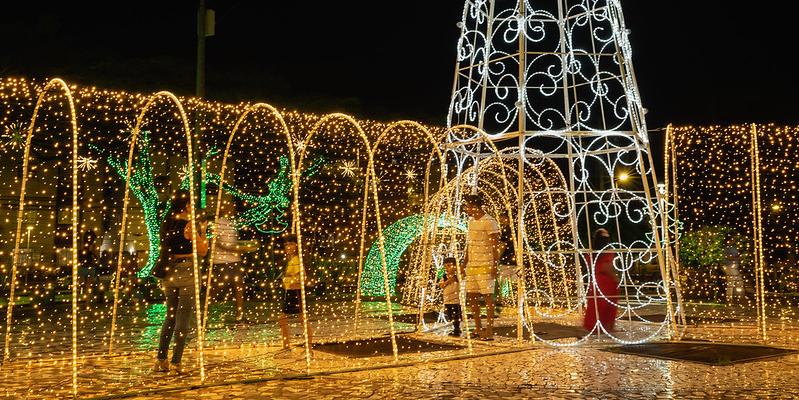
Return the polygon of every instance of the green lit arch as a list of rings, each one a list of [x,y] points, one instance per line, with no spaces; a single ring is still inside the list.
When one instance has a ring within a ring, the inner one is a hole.
[[[426,217],[422,214],[415,214],[401,219],[393,223],[384,230],[386,262],[391,295],[395,294],[397,274],[401,257],[407,249],[424,231],[424,221],[427,220],[429,224],[428,229],[432,229],[432,221],[437,220],[438,228],[445,228],[454,226],[461,231],[466,231],[465,221],[455,224],[446,218]],[[362,294],[368,296],[385,296],[385,291],[379,249],[376,241],[370,248],[365,263],[360,288]]]

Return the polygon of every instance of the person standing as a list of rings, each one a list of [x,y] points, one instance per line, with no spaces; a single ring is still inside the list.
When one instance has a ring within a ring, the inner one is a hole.
[[[161,230],[162,250],[161,257],[168,257],[164,277],[161,284],[166,300],[167,312],[161,329],[156,363],[153,370],[157,372],[167,372],[171,369],[176,373],[180,374],[184,372],[181,363],[183,351],[186,344],[195,303],[194,272],[192,250],[192,239],[194,239],[198,256],[203,257],[207,253],[206,229],[205,222],[200,223],[195,235],[191,222],[189,191],[179,190],[172,200],[172,205]],[[168,348],[174,334],[175,341],[171,362],[167,363]]]
[[[459,297],[460,287],[460,281],[456,269],[456,259],[453,257],[444,258],[445,275],[439,284],[443,291],[443,298],[447,319],[451,321],[454,329],[448,336],[460,337],[461,333],[460,324],[462,317],[462,311]]]
[[[305,316],[302,310],[300,265],[297,241],[296,235],[289,235],[284,238],[282,246],[287,263],[282,280],[285,291],[283,306],[281,315],[279,319],[279,324],[281,332],[283,349],[290,349],[290,341],[288,319],[299,315],[301,324],[306,325]],[[310,324],[307,324],[308,336],[308,342],[312,344],[312,330]]]
[[[222,209],[217,224],[214,228],[214,234],[217,236],[213,259],[215,277],[217,277],[218,287],[228,287],[233,286],[235,293],[236,315],[236,322],[240,322],[244,320],[244,288],[243,272],[241,262],[240,250],[238,244],[238,232],[231,220],[235,212],[235,207],[232,201],[226,200],[221,203]]]
[[[464,199],[464,210],[469,217],[466,248],[466,275],[465,282],[468,301],[470,305],[475,323],[475,336],[484,340],[493,340],[494,304],[494,291],[497,274],[498,246],[499,231],[497,221],[483,210],[483,203],[481,197],[474,195],[466,195]],[[487,327],[483,331],[480,316],[480,297],[484,300],[487,310]]]
[[[95,289],[98,285],[98,258],[95,243],[97,235],[93,231],[89,230],[83,233],[81,250],[78,256],[79,266],[78,270],[79,286],[83,293],[82,298],[87,301],[91,300]]]
[[[726,300],[728,305],[732,305],[740,301],[745,297],[744,282],[739,270],[740,256],[737,248],[730,239],[727,246],[724,250],[724,263],[722,268],[725,275],[726,287]]]
[[[596,255],[595,260],[590,254],[586,258],[589,269],[593,269],[593,280],[589,280],[590,284],[587,293],[587,305],[584,317],[583,328],[590,332],[598,324],[607,332],[614,332],[617,309],[614,303],[618,297],[618,280],[614,272],[613,261],[617,257],[610,244],[610,234],[606,229],[600,228],[594,232],[592,246]]]

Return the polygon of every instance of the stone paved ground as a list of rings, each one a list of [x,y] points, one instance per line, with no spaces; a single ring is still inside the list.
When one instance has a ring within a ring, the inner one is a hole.
[[[537,348],[525,352],[380,370],[340,374],[304,380],[286,380],[170,392],[136,398],[167,399],[301,398],[328,398],[333,399],[364,398],[380,399],[401,398],[443,399],[454,398],[535,398],[558,399],[594,398],[609,399],[704,398],[752,399],[759,398],[799,398],[799,354],[772,360],[718,367],[613,354],[595,347],[574,349]]]
[[[160,319],[131,313],[131,322],[123,324],[125,337],[114,356],[103,355],[102,337],[84,333],[78,340],[82,352],[78,367],[79,398],[103,395],[132,395],[143,390],[172,388],[176,390],[150,394],[145,398],[307,398],[630,398],[759,398],[766,397],[799,398],[799,355],[732,366],[714,367],[684,362],[666,361],[604,352],[603,348],[615,344],[593,338],[572,349],[526,343],[521,349],[512,338],[498,338],[493,342],[474,342],[474,353],[483,357],[445,361],[430,361],[435,358],[462,357],[468,353],[466,349],[402,355],[399,361],[415,365],[319,376],[308,379],[280,380],[281,376],[305,373],[304,350],[281,351],[277,346],[279,338],[277,328],[266,310],[254,315],[252,322],[241,327],[219,319],[210,331],[205,356],[207,388],[190,389],[199,383],[196,350],[190,345],[185,356],[186,363],[194,370],[184,376],[149,373]],[[0,398],[70,398],[72,366],[69,357],[68,336],[47,326],[28,324],[15,335],[16,357],[0,367]],[[759,337],[751,324],[727,323],[689,326],[683,338],[714,341],[757,342]],[[370,367],[391,364],[391,357],[350,358],[315,350],[311,372]],[[353,336],[352,322],[336,314],[351,314],[329,307],[311,321],[316,327],[315,342]],[[769,343],[799,349],[799,331],[793,326],[782,326],[774,322],[775,331],[769,334]],[[359,334],[373,337],[388,334],[387,321],[374,317],[361,320]],[[433,327],[422,339],[464,344],[466,340],[446,338],[444,328]],[[622,332],[632,335],[640,324],[621,325]],[[497,323],[514,326],[515,318],[502,317]],[[271,381],[244,384],[240,381],[254,379],[272,379]],[[399,330],[413,330],[413,325],[397,324]],[[102,333],[106,327],[100,321],[94,329]],[[25,333],[40,340],[28,340]],[[563,321],[573,327],[575,321]]]

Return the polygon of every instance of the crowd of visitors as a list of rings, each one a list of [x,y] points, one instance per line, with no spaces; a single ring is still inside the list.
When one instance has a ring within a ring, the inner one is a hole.
[[[161,228],[161,254],[152,274],[158,278],[163,291],[167,310],[161,329],[156,361],[152,371],[183,373],[182,355],[188,339],[195,310],[197,281],[193,252],[201,259],[208,252],[209,238],[215,236],[216,244],[211,262],[216,289],[230,288],[234,294],[236,323],[245,322],[244,294],[245,290],[241,252],[238,231],[233,221],[235,210],[233,201],[224,201],[220,206],[220,217],[215,226],[209,226],[205,218],[199,218],[196,224],[192,225],[188,191],[179,191],[173,196],[171,207]],[[472,338],[485,341],[493,340],[494,334],[496,283],[516,279],[514,238],[507,218],[500,217],[502,225],[484,209],[483,199],[475,195],[465,195],[462,210],[468,217],[464,258],[460,264],[454,256],[443,259],[443,273],[438,283],[443,295],[443,305],[447,320],[452,322],[451,337],[462,337],[463,321],[473,321],[474,328],[470,333]],[[608,230],[598,229],[591,240],[594,253],[586,255],[585,261],[589,268],[592,284],[588,285],[583,326],[587,332],[598,328],[613,332],[616,313],[614,302],[618,295],[618,282],[613,266],[614,255]],[[313,330],[305,309],[301,271],[297,237],[290,234],[279,238],[277,251],[284,255],[282,274],[283,301],[278,320],[283,348],[292,348],[291,321],[304,328],[309,344],[313,339]],[[78,274],[82,291],[88,294],[97,284],[96,275],[100,262],[96,250],[96,235],[90,231],[83,235]],[[468,306],[471,316],[467,319],[461,304]],[[168,357],[172,342],[172,356]]]

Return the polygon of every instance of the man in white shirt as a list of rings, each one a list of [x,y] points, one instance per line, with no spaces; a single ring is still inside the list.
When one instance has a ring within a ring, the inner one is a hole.
[[[493,340],[494,301],[493,296],[497,271],[499,231],[497,221],[483,210],[483,203],[481,197],[474,195],[466,195],[464,199],[464,210],[469,217],[466,248],[466,291],[475,322],[475,334],[480,338],[486,340]],[[483,330],[481,324],[479,299],[483,297],[487,310],[487,328]]]
[[[241,262],[240,251],[238,247],[238,232],[231,219],[235,212],[235,206],[231,200],[227,200],[222,202],[218,224],[214,230],[214,234],[217,235],[214,257],[214,273],[219,288],[230,285],[235,286],[236,321],[243,321],[244,294],[244,289],[243,274]]]

